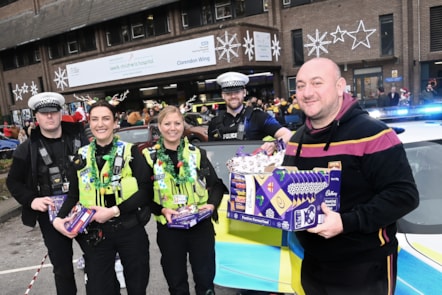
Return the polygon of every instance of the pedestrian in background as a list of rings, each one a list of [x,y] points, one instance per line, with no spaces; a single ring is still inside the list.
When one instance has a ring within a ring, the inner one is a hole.
[[[147,161],[154,170],[154,188],[155,196],[152,208],[157,224],[157,241],[161,254],[161,263],[169,288],[169,293],[173,295],[190,294],[189,289],[187,269],[187,258],[189,258],[195,284],[196,295],[209,295],[214,294],[215,260],[215,234],[213,225],[210,218],[205,219],[188,229],[169,228],[168,225],[171,221],[173,215],[179,214],[179,210],[187,206],[196,206],[198,210],[211,210],[213,220],[217,221],[218,217],[217,210],[224,194],[227,190],[208,159],[205,150],[190,144],[187,139],[182,137],[184,130],[184,117],[179,108],[174,106],[167,106],[158,114],[158,127],[161,133],[161,137],[156,147],[143,151]]]
[[[357,100],[345,93],[346,81],[341,75],[339,67],[332,60],[324,58],[315,58],[302,65],[296,76],[296,86],[298,103],[306,116],[306,122],[294,135],[288,144],[283,166],[295,166],[301,170],[310,170],[316,167],[340,166],[342,170],[340,194],[340,212],[332,212],[324,202],[321,207],[325,215],[323,223],[305,231],[295,232],[304,250],[304,256],[301,268],[301,282],[306,295],[393,295],[395,290],[397,271],[398,242],[396,238],[397,220],[417,207],[419,202],[419,196],[410,166],[403,146],[395,132],[384,123],[371,117],[360,106]]]
[[[62,114],[61,109],[65,102],[64,98],[61,94],[50,92],[44,92],[31,97],[28,102],[28,106],[35,114],[38,126],[33,129],[28,140],[18,146],[14,154],[12,164],[6,182],[11,195],[22,205],[22,220],[25,226],[35,227],[37,221],[38,222],[48,254],[52,264],[57,294],[62,295],[76,294],[77,290],[72,262],[73,258],[72,240],[62,235],[56,231],[50,222],[47,207],[54,204],[51,196],[62,195],[68,193],[70,187],[67,175],[72,164],[71,160],[81,146],[89,143],[83,132],[83,127],[81,123],[61,122]]]

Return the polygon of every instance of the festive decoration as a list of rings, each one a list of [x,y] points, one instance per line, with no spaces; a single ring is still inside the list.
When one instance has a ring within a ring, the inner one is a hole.
[[[127,90],[123,93],[119,95],[117,94],[116,94],[112,97],[109,96],[105,97],[105,100],[109,102],[111,105],[116,106],[126,98],[128,93],[129,93],[129,90]],[[82,101],[91,106],[92,105],[99,101],[100,99],[96,97],[92,98],[88,95],[84,96],[78,96],[75,94],[72,95],[78,100]]]
[[[177,151],[178,155],[178,159],[177,168],[182,169],[183,173],[176,174],[174,165],[173,165],[172,161],[168,155],[167,155],[165,150],[163,137],[161,136],[156,147],[159,146],[157,150],[157,162],[159,166],[163,165],[164,171],[170,174],[178,185],[188,182],[194,183],[194,179],[191,176],[190,170],[188,162],[185,161],[183,157],[183,153],[184,139],[181,140]]]
[[[103,159],[107,161],[110,167],[109,172],[103,172],[103,183],[101,180],[97,172],[96,153],[96,139],[93,140],[90,145],[91,149],[91,155],[92,160],[91,167],[91,176],[94,182],[95,186],[100,192],[101,196],[103,196],[106,190],[106,188],[110,183],[113,176],[113,169],[117,147],[118,137],[115,136],[113,139],[112,146],[111,150],[109,154],[103,156]]]

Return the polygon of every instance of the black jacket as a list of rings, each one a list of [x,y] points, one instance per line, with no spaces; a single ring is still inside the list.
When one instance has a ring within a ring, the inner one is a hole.
[[[394,131],[380,121],[370,117],[366,111],[362,110],[357,101],[345,94],[343,107],[335,120],[326,128],[319,130],[313,129],[309,120],[298,130],[287,145],[286,154],[283,165],[296,166],[302,170],[309,170],[315,167],[328,167],[329,162],[340,162],[342,169],[340,211],[343,224],[343,233],[330,239],[325,239],[320,236],[304,231],[296,233],[305,251],[320,260],[336,261],[364,259],[370,259],[374,256],[383,257],[397,250],[396,229],[396,221],[417,207],[419,202],[419,197],[416,185],[402,144]]]
[[[38,150],[39,146],[39,142],[43,137],[38,126],[32,130],[30,138],[18,146],[13,156],[13,162],[6,181],[8,188],[11,194],[22,206],[22,220],[24,225],[34,227],[39,213],[39,211],[34,211],[30,206],[35,197],[41,197],[38,187],[38,160],[40,156]],[[68,150],[72,156],[74,150],[74,139],[80,140],[80,146],[87,144],[88,141],[84,133],[84,129],[82,123],[61,122],[62,128],[62,139],[68,146]]]

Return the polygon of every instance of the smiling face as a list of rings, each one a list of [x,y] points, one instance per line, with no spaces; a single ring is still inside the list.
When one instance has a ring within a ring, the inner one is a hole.
[[[241,90],[229,92],[222,92],[222,97],[226,103],[227,110],[230,112],[236,113],[240,111],[243,105],[245,94],[246,96],[246,91],[247,90],[243,89]]]
[[[169,149],[176,150],[179,144],[184,132],[184,118],[180,111],[177,107],[172,106],[168,106],[162,110],[158,117],[158,127],[163,137],[164,141],[164,146]]]
[[[89,121],[90,128],[95,138],[98,145],[103,146],[107,145],[112,142],[114,134],[114,129],[117,128],[117,122],[112,111],[108,107],[104,106],[99,106],[91,108],[90,115],[90,123]]]
[[[309,117],[314,128],[321,128],[326,126],[332,122],[339,112],[343,99],[343,95],[346,85],[345,79],[341,78],[339,68],[335,63],[328,59],[322,58],[315,58],[305,63],[300,69],[296,77],[296,86],[297,92],[296,94],[299,105],[307,117]]]

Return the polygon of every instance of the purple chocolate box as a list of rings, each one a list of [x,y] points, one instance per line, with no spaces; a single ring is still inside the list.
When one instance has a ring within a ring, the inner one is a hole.
[[[253,174],[231,173],[230,178],[231,191],[227,214],[228,218],[269,226],[289,231],[305,230],[323,222],[323,213],[319,205],[324,202],[334,211],[339,211],[341,169],[321,169],[309,171],[299,171],[289,167],[280,167],[268,173]],[[245,196],[238,194],[237,190],[231,188],[245,187]]]

